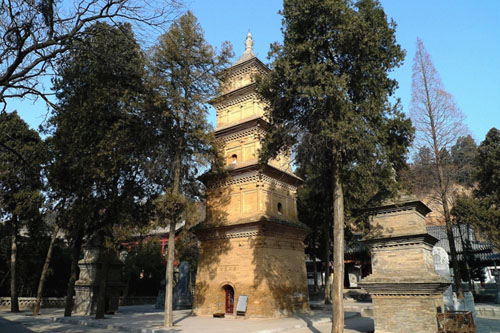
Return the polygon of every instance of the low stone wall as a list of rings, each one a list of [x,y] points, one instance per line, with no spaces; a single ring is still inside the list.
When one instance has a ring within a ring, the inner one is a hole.
[[[64,307],[65,303],[65,297],[45,297],[47,298],[42,298],[41,305],[42,308],[59,308]],[[31,309],[35,306],[36,299],[35,297],[19,297],[18,300],[20,309]],[[0,308],[10,308],[11,304],[11,297],[0,297]]]
[[[139,297],[133,296],[135,297],[120,297],[119,302],[120,306],[132,305],[155,304],[156,302],[156,296]],[[47,298],[42,298],[41,307],[44,308],[64,308],[65,304],[65,297],[45,297]],[[36,299],[35,297],[19,297],[18,300],[20,309],[31,309],[35,306]],[[0,309],[10,309],[11,301],[10,297],[0,297]]]
[[[119,306],[135,305],[156,304],[156,301],[157,297],[155,296],[133,296],[131,297],[120,297],[119,302]]]
[[[483,286],[481,286],[478,284],[474,285],[475,292],[474,295],[474,299],[476,303],[495,302],[497,294],[497,289],[496,284],[492,283],[488,283]]]

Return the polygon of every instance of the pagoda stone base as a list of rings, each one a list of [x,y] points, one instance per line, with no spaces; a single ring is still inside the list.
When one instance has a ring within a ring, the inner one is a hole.
[[[437,309],[444,309],[442,295],[415,295],[397,296],[389,295],[383,296],[372,295],[373,309],[373,318],[376,325],[376,333],[396,333],[437,332],[438,329],[436,317]]]
[[[201,236],[201,248],[196,283],[193,312],[197,315],[211,315],[215,313],[227,313],[226,290],[228,286],[234,290],[234,306],[232,314],[236,314],[237,305],[239,296],[244,295],[249,296],[246,311],[246,317],[276,317],[285,316],[298,312],[309,312],[309,305],[303,239],[305,234],[303,230],[295,230],[296,234],[294,238],[293,230],[282,226],[282,234],[274,233],[272,228],[257,224],[250,226],[236,226],[232,228],[213,230]]]

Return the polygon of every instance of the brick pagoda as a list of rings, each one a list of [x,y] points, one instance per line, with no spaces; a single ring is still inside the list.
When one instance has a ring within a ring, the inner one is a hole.
[[[433,333],[438,332],[437,313],[444,313],[443,292],[450,285],[449,281],[436,273],[432,255],[433,246],[438,240],[427,233],[425,219],[425,215],[431,211],[425,204],[413,198],[405,197],[397,203],[389,203],[372,210],[372,217],[370,221],[371,234],[366,241],[371,248],[373,273],[362,280],[360,285],[370,293],[373,303],[375,331],[379,333]]]
[[[298,221],[296,203],[296,189],[302,180],[292,173],[290,156],[281,155],[262,168],[258,163],[258,153],[261,146],[260,139],[265,135],[268,124],[264,112],[266,104],[259,99],[256,92],[255,76],[270,71],[252,52],[253,41],[250,32],[245,40],[246,48],[243,54],[225,73],[220,96],[211,101],[217,112],[216,138],[223,143],[229,179],[210,185],[207,203],[207,219],[197,227],[196,233],[201,243],[193,310],[196,315],[210,315],[216,313],[235,314],[239,296],[248,295],[246,317],[275,317],[308,310],[308,294],[303,240],[308,232],[308,228]]]

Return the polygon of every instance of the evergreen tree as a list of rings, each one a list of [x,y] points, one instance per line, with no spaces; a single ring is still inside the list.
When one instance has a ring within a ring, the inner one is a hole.
[[[0,117],[0,221],[7,222],[10,228],[10,282],[11,312],[19,312],[17,283],[18,237],[21,229],[33,223],[41,223],[40,209],[43,203],[41,175],[42,164],[44,160],[45,147],[37,132],[29,129],[28,125],[20,118],[17,112],[9,113],[1,112]]]
[[[50,119],[52,135],[48,140],[52,160],[48,168],[48,177],[53,197],[59,200],[61,214],[71,239],[73,250],[71,279],[69,280],[65,316],[71,315],[73,291],[82,241],[84,236],[98,235],[102,243],[113,235],[113,226],[122,225],[130,221],[140,222],[149,221],[141,216],[147,206],[142,203],[147,196],[147,180],[144,174],[146,156],[150,142],[141,108],[145,91],[143,83],[145,59],[128,23],[113,28],[105,23],[97,23],[89,28],[85,37],[71,45],[68,53],[59,64],[59,77],[53,82],[58,100],[57,106]],[[104,317],[104,298],[106,278],[102,278],[95,318]],[[108,254],[104,254],[103,277],[108,273]]]
[[[477,169],[476,178],[478,182],[478,186],[475,196],[485,201],[488,206],[499,209],[500,205],[500,131],[495,128],[491,128],[487,134],[483,142],[479,145],[477,156],[475,160]]]
[[[476,170],[475,161],[477,153],[477,145],[474,140],[470,135],[459,137],[456,142],[451,148],[450,152],[454,169],[454,175],[455,181],[459,184],[470,187],[473,186],[474,181],[473,177]]]
[[[429,148],[424,146],[419,148],[416,154],[414,155],[413,160],[408,171],[408,177],[411,181],[412,192],[420,196],[424,196],[429,194],[433,188],[432,185],[436,183],[436,174],[435,174],[432,162],[432,154]]]
[[[172,303],[174,251],[175,247],[175,225],[183,220],[189,225],[196,217],[197,209],[194,204],[195,200],[201,196],[201,183],[197,180],[200,170],[217,157],[217,152],[214,148],[214,138],[207,120],[207,101],[216,94],[218,87],[218,79],[216,74],[221,72],[228,63],[229,58],[232,54],[230,47],[224,43],[219,54],[205,41],[202,30],[194,15],[189,11],[174,22],[170,28],[159,40],[152,50],[149,65],[150,73],[149,82],[151,86],[152,96],[150,114],[155,131],[155,139],[158,145],[153,159],[155,164],[152,173],[157,175],[156,181],[164,195],[157,200],[158,215],[160,223],[169,227],[168,257],[167,259],[164,326],[169,327],[173,326]]]
[[[483,142],[479,145],[475,163],[477,170],[475,175],[478,185],[474,193],[475,202],[471,203],[472,211],[476,213],[475,225],[498,247],[500,247],[500,131],[495,128],[491,128],[487,134]]]
[[[357,207],[369,205],[385,197],[394,190],[395,180],[394,174],[405,165],[405,155],[412,136],[411,123],[396,106],[391,105],[389,98],[397,86],[397,82],[389,77],[389,72],[401,64],[405,54],[395,40],[395,23],[387,21],[386,16],[378,1],[364,0],[354,2],[339,0],[314,1],[310,0],[289,0],[284,2],[283,17],[283,45],[274,44],[271,53],[273,60],[270,73],[259,81],[259,90],[262,96],[270,102],[269,117],[272,126],[265,143],[262,158],[265,159],[294,144],[302,144],[303,149],[309,149],[309,154],[321,156],[324,162],[318,165],[329,167],[319,170],[329,181],[332,195],[334,247],[334,299],[332,332],[343,332],[344,228],[344,216],[350,217]]]
[[[325,278],[324,300],[325,304],[332,304],[330,276],[330,248],[332,235],[331,231],[332,201],[332,194],[331,187],[325,187],[324,184],[331,184],[331,175],[327,172],[323,172],[325,167],[321,168],[319,163],[322,163],[320,155],[310,154],[310,147],[302,145],[296,155],[296,160],[298,167],[296,171],[297,175],[304,179],[304,183],[297,191],[297,208],[299,220],[309,226],[312,230],[308,237],[309,245],[306,249],[306,253],[313,259],[314,283],[314,287],[315,293],[318,289],[316,257],[319,257],[323,264],[323,270]]]

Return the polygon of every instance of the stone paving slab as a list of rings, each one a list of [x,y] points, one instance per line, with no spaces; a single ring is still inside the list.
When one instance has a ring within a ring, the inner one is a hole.
[[[216,318],[191,315],[190,310],[182,310],[174,311],[174,328],[168,330],[161,327],[165,315],[161,310],[157,310],[150,306],[120,306],[120,311],[114,315],[107,315],[105,319],[96,320],[89,316],[81,316],[63,317],[63,309],[56,310],[48,309],[41,316],[34,318],[27,312],[16,314],[4,313],[0,315],[9,320],[30,326],[33,321],[50,319],[55,322],[105,329],[109,331],[122,332],[153,333],[191,332],[224,333],[234,332],[243,333],[251,332],[260,333],[274,333],[310,327],[331,322],[331,313],[323,311],[313,311],[309,314],[301,314],[291,317],[271,319],[248,319],[241,317],[236,318],[232,316],[225,318]],[[360,316],[357,312],[345,312],[345,319]]]
[[[317,310],[310,314],[293,317],[276,319],[245,319],[241,317],[236,318],[218,318],[190,316],[190,310],[182,310],[174,311],[174,319],[175,327],[169,331],[160,327],[163,321],[163,312],[150,306],[128,306],[120,307],[120,312],[115,315],[110,315],[101,320],[95,320],[87,316],[63,317],[64,309],[42,309],[42,315],[33,318],[30,311],[25,311],[15,314],[8,312],[0,312],[0,317],[22,325],[36,332],[96,333],[113,332],[134,332],[147,333],[180,332],[187,333],[191,332],[226,333],[232,332],[243,333],[257,332],[262,333],[270,333],[287,332],[291,333],[330,332],[331,308],[326,307],[322,310]],[[356,309],[358,312],[346,312],[346,333],[367,332],[373,330],[373,320],[367,316],[359,316],[359,310],[369,309],[372,303],[354,302],[346,302],[345,309]],[[485,318],[480,316],[477,320],[477,333],[500,333],[500,318]],[[477,304],[478,309],[500,309],[500,306],[492,304]],[[0,333],[7,329],[4,321],[0,321]]]
[[[189,310],[185,311],[174,311],[174,328],[170,329],[165,329],[161,327],[164,317],[163,312],[159,312],[135,314],[118,314],[102,320],[97,320],[87,317],[55,317],[54,320],[59,322],[76,324],[86,326],[100,327],[115,331],[122,331],[142,333],[154,333],[195,332],[219,333],[239,332],[274,333],[306,327],[313,325],[332,322],[329,313],[322,312],[300,315],[285,318],[273,319],[246,319],[242,317],[235,318],[232,316],[225,318],[216,318],[201,316],[191,316]],[[350,312],[346,314],[346,318],[357,316],[358,313]]]
[[[500,319],[500,304],[492,304],[479,303],[475,304],[476,313],[478,317],[492,319]]]

